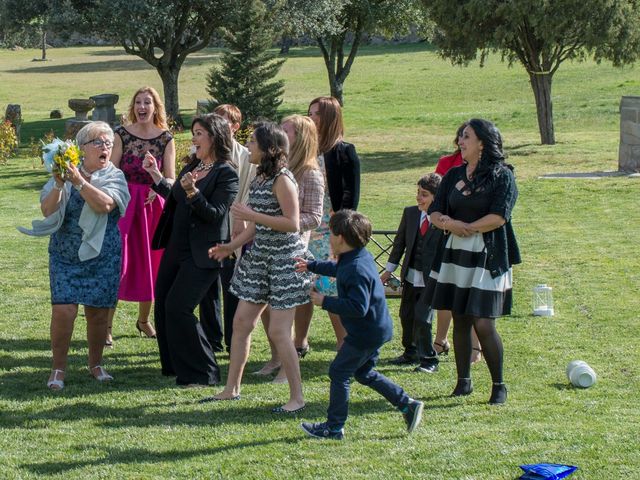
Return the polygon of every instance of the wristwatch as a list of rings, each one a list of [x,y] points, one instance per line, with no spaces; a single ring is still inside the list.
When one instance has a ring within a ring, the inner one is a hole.
[[[86,182],[83,180],[82,182],[76,185],[75,183],[73,186],[79,193],[82,190]]]

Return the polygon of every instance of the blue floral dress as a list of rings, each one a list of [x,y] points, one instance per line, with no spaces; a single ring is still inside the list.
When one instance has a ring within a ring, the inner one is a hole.
[[[324,158],[321,154],[318,158],[318,162],[321,170],[325,176],[325,185],[323,207],[323,214],[320,225],[316,229],[311,232],[308,250],[317,261],[337,260],[331,249],[329,240],[330,236],[329,222],[331,217],[331,203],[329,195],[329,190],[326,186],[326,171],[324,165]],[[315,282],[315,287],[317,291],[326,296],[337,296],[337,288],[335,278],[317,275]]]
[[[117,207],[109,213],[102,249],[97,257],[86,261],[80,261],[78,255],[83,233],[78,223],[82,209],[85,203],[79,192],[72,188],[70,197],[67,204],[64,219],[60,229],[51,235],[49,246],[49,267],[51,298],[51,304],[75,304],[101,308],[111,308],[116,306],[120,275],[121,257],[121,240],[118,228],[119,211]]]

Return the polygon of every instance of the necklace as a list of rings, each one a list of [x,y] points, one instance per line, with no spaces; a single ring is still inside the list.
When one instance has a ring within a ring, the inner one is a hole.
[[[205,163],[201,160],[200,162],[193,171],[193,177],[194,175],[196,181],[202,177],[207,175],[209,170],[213,167],[213,162],[211,163]]]
[[[92,174],[86,170],[86,169],[83,164],[80,164],[79,170],[85,177],[90,178]]]
[[[213,163],[204,163],[203,161],[199,161],[201,162],[195,167],[194,172],[208,171],[213,167]]]

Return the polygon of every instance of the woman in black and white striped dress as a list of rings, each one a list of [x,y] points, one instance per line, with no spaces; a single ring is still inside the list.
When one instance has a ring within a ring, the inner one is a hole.
[[[242,256],[229,288],[240,300],[234,319],[228,378],[224,390],[218,394],[202,401],[230,400],[239,399],[242,374],[248,358],[251,334],[263,310],[269,305],[271,319],[268,333],[276,348],[289,382],[290,396],[288,403],[273,409],[272,413],[289,414],[301,411],[305,406],[302,390],[298,358],[291,334],[296,306],[308,303],[311,280],[310,274],[295,272],[296,257],[307,258],[306,246],[299,234],[299,210],[297,185],[293,175],[286,167],[289,146],[287,137],[282,128],[272,123],[258,124],[247,145],[250,155],[250,162],[258,165],[257,174],[251,185],[248,205],[232,205],[233,218],[249,222],[248,228],[230,243],[213,247],[209,251],[210,256],[221,260],[249,241],[253,240],[252,248]]]
[[[503,346],[495,325],[495,318],[510,314],[512,303],[512,265],[520,263],[520,255],[510,220],[518,193],[511,165],[505,164],[500,132],[491,122],[480,119],[471,119],[458,144],[465,162],[461,166],[453,168],[445,175],[430,210],[432,224],[449,233],[439,265],[434,265],[427,286],[433,309],[453,311],[454,324],[453,336],[458,380],[453,396],[469,395],[473,390],[470,374],[472,348],[471,329],[475,327],[493,382],[490,404],[501,404],[506,401],[507,391],[503,381]]]

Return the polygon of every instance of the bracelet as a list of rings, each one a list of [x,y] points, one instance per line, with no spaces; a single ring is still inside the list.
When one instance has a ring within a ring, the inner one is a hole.
[[[77,185],[73,185],[75,189],[79,192],[82,190],[86,182],[83,180],[82,182]]]
[[[186,198],[189,199],[193,198],[193,197],[199,193],[199,190],[196,188],[195,187],[192,191],[187,193]]]

